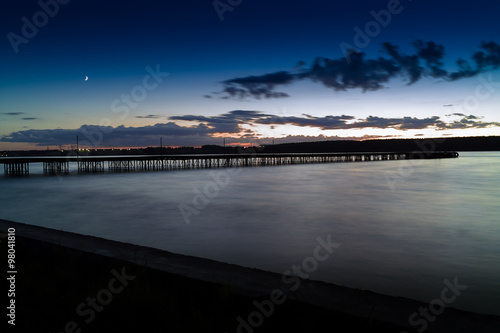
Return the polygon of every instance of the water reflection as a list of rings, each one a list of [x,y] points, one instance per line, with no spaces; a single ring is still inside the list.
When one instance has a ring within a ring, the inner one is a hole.
[[[1,218],[87,234],[274,271],[280,273],[309,256],[318,236],[332,235],[333,240],[341,244],[340,248],[313,273],[312,278],[349,286],[429,301],[439,295],[444,280],[456,277],[470,287],[452,306],[469,310],[500,314],[497,304],[500,300],[500,204],[500,177],[498,171],[499,153],[461,153],[460,159],[423,161],[392,191],[385,178],[386,171],[398,172],[399,161],[302,165],[276,167],[244,168],[223,188],[186,224],[179,210],[181,203],[193,205],[193,198],[206,184],[214,181],[207,170],[177,171],[125,174],[84,175],[63,177],[62,181],[56,177],[32,177],[25,179],[1,179],[0,206]]]

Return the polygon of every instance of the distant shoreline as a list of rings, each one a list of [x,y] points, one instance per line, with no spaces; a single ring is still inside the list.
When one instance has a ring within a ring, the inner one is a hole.
[[[69,148],[63,149],[0,151],[0,156],[9,157],[34,156],[59,156],[78,155],[82,156],[123,155],[149,155],[208,154],[230,154],[253,153],[317,153],[378,152],[427,151],[500,151],[500,136],[488,136],[484,137],[461,137],[417,139],[386,139],[357,141],[353,140],[321,141],[271,144],[247,147],[235,146],[206,145],[199,147],[169,147],[121,148],[81,147],[76,151],[76,144]]]

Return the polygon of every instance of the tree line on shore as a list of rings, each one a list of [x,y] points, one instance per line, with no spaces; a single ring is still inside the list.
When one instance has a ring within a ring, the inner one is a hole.
[[[315,153],[378,152],[397,152],[431,150],[436,151],[500,151],[500,136],[488,136],[486,137],[459,137],[432,139],[399,139],[365,140],[361,141],[349,140],[321,141],[273,144],[248,147],[233,146],[206,145],[199,147],[153,147],[122,149],[118,148],[98,148],[74,150],[41,150],[7,151],[2,152],[3,157],[36,156],[56,156],[79,155],[92,156],[115,155],[155,155],[162,154],[166,155],[183,154],[233,154],[256,153]]]

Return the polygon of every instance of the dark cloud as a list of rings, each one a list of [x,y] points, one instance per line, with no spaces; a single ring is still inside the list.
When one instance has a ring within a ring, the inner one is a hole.
[[[286,85],[291,83],[298,78],[293,74],[283,71],[257,76],[251,76],[227,80],[223,82],[224,87],[222,91],[222,98],[233,98],[244,99],[248,97],[252,97],[257,99],[266,98],[279,98],[288,97],[288,94],[274,91],[275,87],[279,85]]]
[[[337,140],[349,140],[358,141],[374,139],[390,138],[399,137],[397,136],[368,135],[365,135],[360,137],[348,136],[340,136],[336,135],[334,136],[320,135],[316,136],[300,135],[288,135],[282,138],[277,138],[273,140],[275,144],[287,143],[308,142],[322,141]],[[263,139],[260,141],[264,144],[269,144],[273,142],[268,139]]]
[[[466,115],[462,113],[454,113],[446,115],[447,117],[456,116],[463,117],[463,119],[480,119],[484,117],[480,117],[473,115]]]
[[[0,114],[13,116],[27,114],[24,112],[3,112],[5,113],[0,113]]]
[[[18,131],[0,138],[0,142],[14,142],[33,143],[40,146],[49,145],[69,144],[76,142],[77,135],[82,146],[140,146],[157,145],[161,136],[166,144],[190,144],[197,145],[201,142],[208,142],[212,139],[209,135],[213,131],[205,125],[201,124],[196,126],[180,126],[172,122],[168,123],[161,123],[150,126],[136,127],[131,127],[119,126],[114,128],[92,125],[84,125],[77,129],[33,129]]]
[[[350,49],[348,62],[346,58],[331,59],[323,57],[316,57],[308,68],[307,63],[300,61],[293,71],[281,71],[258,76],[250,76],[231,79],[222,82],[223,86],[222,91],[213,93],[221,98],[245,99],[251,97],[257,99],[290,97],[286,92],[275,91],[277,87],[288,85],[301,80],[312,80],[336,91],[343,91],[351,89],[360,89],[364,92],[369,91],[374,91],[384,88],[386,83],[395,77],[404,77],[410,85],[425,77],[429,77],[449,81],[453,81],[473,76],[483,72],[495,69],[500,66],[500,46],[494,42],[483,42],[480,46],[480,50],[471,56],[472,66],[469,61],[460,58],[456,60],[456,71],[447,71],[444,67],[443,59],[445,54],[445,47],[432,41],[425,42],[420,39],[412,43],[416,51],[415,54],[408,55],[400,52],[398,46],[388,43],[382,43],[382,50],[387,56],[374,59],[366,59],[365,53]]]
[[[480,119],[484,117],[478,117],[473,115],[470,115],[465,117],[467,119]]]
[[[136,127],[130,127],[120,126],[116,127],[89,125],[84,125],[77,129],[30,129],[14,132],[0,138],[0,142],[12,142],[33,143],[40,146],[66,144],[75,143],[77,135],[82,146],[157,146],[161,136],[165,145],[187,145],[220,144],[221,140],[217,135],[224,133],[254,142],[266,139],[248,126],[267,125],[276,129],[278,125],[289,125],[327,130],[360,129],[368,128],[385,129],[390,128],[403,131],[430,128],[439,130],[496,127],[500,127],[500,123],[478,121],[482,117],[457,113],[453,115],[461,118],[451,122],[445,122],[437,116],[422,118],[409,117],[391,118],[372,116],[360,119],[349,115],[315,117],[307,114],[300,116],[282,116],[251,110],[236,110],[214,116],[189,115],[173,116],[168,119],[196,122],[193,126],[181,126],[173,122],[163,123],[148,126]],[[300,141],[301,136],[293,136],[296,141]]]
[[[481,51],[476,52],[472,57],[476,63],[477,68],[481,70],[487,69],[491,67],[491,68],[496,69],[500,64],[500,46],[496,43],[492,41],[488,42],[482,42],[480,47]]]
[[[275,125],[282,124],[287,124],[304,127],[317,127],[324,130],[339,129],[346,127],[346,121],[353,120],[355,117],[346,115],[336,116],[315,117],[308,115],[303,115],[306,117],[286,116],[263,115],[263,117],[257,120],[256,119],[256,123],[263,124]]]
[[[475,119],[481,119],[474,116],[468,116],[459,120],[453,121],[454,122],[448,124],[443,128],[437,128],[438,130],[453,129],[462,129],[479,128],[496,127],[500,127],[500,122],[489,122],[475,121]]]
[[[146,119],[157,119],[163,117],[160,115],[138,115],[140,116],[136,116],[135,118]]]
[[[412,117],[394,118],[386,118],[370,116],[363,120],[350,124],[354,128],[393,128],[401,130],[418,129],[422,129],[432,127],[441,127],[446,125],[442,122],[438,116],[435,116],[421,119]]]
[[[343,59],[315,58],[310,70],[299,75],[301,79],[307,78],[316,82],[320,82],[325,86],[338,91],[359,88],[365,91],[372,91],[380,89],[383,87],[382,83],[385,83],[399,71],[393,61],[382,58],[374,60],[366,60],[363,52],[353,52],[350,57],[351,61],[349,63]]]
[[[214,133],[238,133],[242,131],[241,124],[250,124],[263,115],[258,111],[257,111],[234,110],[221,115],[215,116],[186,115],[180,116],[172,116],[168,118],[171,120],[193,121],[207,124]]]
[[[425,61],[426,65],[430,72],[429,75],[438,78],[445,77],[449,74],[442,68],[443,64],[442,59],[444,55],[444,46],[437,44],[434,42],[424,42],[420,40],[416,40],[413,44],[417,51],[417,56],[421,59]]]
[[[418,55],[407,55],[399,53],[399,47],[386,42],[382,44],[382,49],[392,58],[395,63],[399,65],[398,74],[404,77],[408,80],[408,84],[412,84],[418,81],[422,76],[424,68],[419,65],[420,61]]]
[[[0,142],[13,142],[32,143],[41,145],[54,144],[65,144],[75,142],[75,137],[79,134],[78,130],[68,129],[46,129],[42,130],[32,129],[14,132],[0,138]]]
[[[268,125],[274,128],[278,125],[290,125],[302,127],[307,127],[318,128],[322,130],[331,130],[354,129],[373,128],[384,129],[391,128],[404,131],[408,130],[432,128],[442,130],[460,128],[469,128],[500,127],[500,123],[492,122],[485,122],[475,121],[481,117],[456,113],[451,115],[457,115],[463,118],[450,123],[445,122],[438,116],[423,118],[410,117],[388,118],[373,116],[369,116],[363,119],[357,119],[353,116],[349,115],[341,115],[339,116],[329,115],[321,117],[316,117],[306,114],[300,116],[282,116],[255,111],[236,110],[217,116],[203,116],[189,115],[170,117],[169,120],[174,120],[195,121],[205,125],[214,131],[220,131],[220,124],[230,124],[229,129],[233,129],[232,133],[238,133],[242,132],[241,125],[250,125],[259,124]]]
[[[247,110],[235,110],[216,116],[187,115],[177,116],[172,116],[168,118],[171,120],[176,120],[197,121],[201,122],[222,123],[233,123],[236,121],[242,121],[244,122],[253,120],[262,117],[263,113],[259,111]]]
[[[40,118],[32,117],[24,117],[26,118],[22,118],[22,120],[36,120]]]
[[[466,60],[459,58],[456,62],[459,69],[458,71],[451,73],[448,74],[448,78],[452,81],[457,80],[463,78],[471,77],[476,75],[482,70],[478,68],[474,69],[473,69],[471,65]]]

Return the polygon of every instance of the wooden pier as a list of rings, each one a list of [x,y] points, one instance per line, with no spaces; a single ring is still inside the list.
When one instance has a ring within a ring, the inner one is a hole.
[[[415,159],[457,158],[458,152],[416,152],[396,152],[348,153],[296,154],[242,154],[210,155],[173,155],[161,156],[157,155],[102,156],[86,156],[36,157],[0,158],[0,163],[4,165],[4,176],[29,176],[29,165],[33,163],[43,163],[43,173],[48,175],[69,174],[69,163],[76,163],[78,172],[83,173],[124,172],[192,169],[209,168],[284,165],[320,163],[377,161]]]

